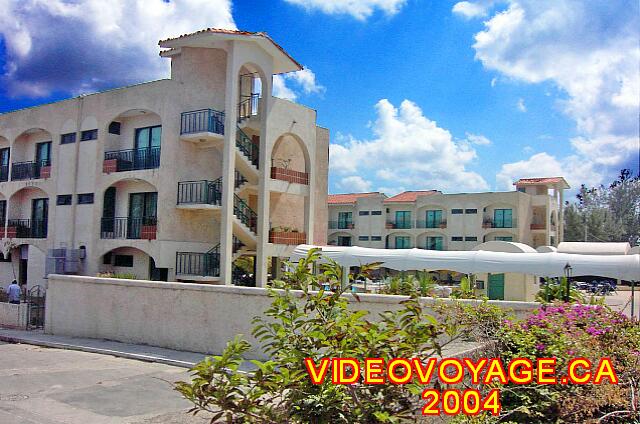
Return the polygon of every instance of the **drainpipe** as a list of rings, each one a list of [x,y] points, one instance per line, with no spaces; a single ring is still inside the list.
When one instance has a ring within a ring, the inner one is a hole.
[[[84,95],[77,96],[77,107],[76,130],[75,156],[73,163],[72,198],[72,209],[71,214],[72,214],[71,237],[71,248],[75,248],[76,242],[76,224],[77,202],[77,189],[79,169],[79,153],[81,140],[80,137],[82,122]]]

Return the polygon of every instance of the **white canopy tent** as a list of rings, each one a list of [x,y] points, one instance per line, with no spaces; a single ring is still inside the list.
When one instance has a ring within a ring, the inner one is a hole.
[[[572,276],[593,275],[629,281],[640,281],[640,255],[591,255],[556,253],[514,253],[487,251],[438,251],[418,249],[379,249],[356,247],[298,245],[291,256],[291,261],[296,262],[307,255],[309,250],[315,247],[322,249],[322,259],[330,258],[343,266],[359,266],[380,261],[383,267],[400,271],[415,270],[446,270],[469,274],[476,273],[516,273],[529,274],[544,277],[557,277],[565,275],[565,266],[570,264]]]

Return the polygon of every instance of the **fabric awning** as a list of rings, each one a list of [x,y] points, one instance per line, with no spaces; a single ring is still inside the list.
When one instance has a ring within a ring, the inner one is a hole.
[[[640,281],[640,255],[585,255],[558,253],[513,253],[486,251],[438,251],[418,249],[379,249],[356,247],[298,245],[291,256],[291,261],[296,262],[307,255],[308,251],[315,247],[322,249],[322,257],[331,259],[343,266],[358,266],[381,261],[383,267],[400,271],[415,270],[446,270],[464,273],[517,273],[528,274],[544,277],[557,277],[565,275],[565,265],[570,264],[572,276],[590,275],[630,281]]]

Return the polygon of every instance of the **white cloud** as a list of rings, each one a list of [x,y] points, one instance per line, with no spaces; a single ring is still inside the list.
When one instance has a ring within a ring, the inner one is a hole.
[[[495,87],[497,84],[498,80],[495,76],[494,79],[493,77],[490,83],[491,87]]]
[[[162,77],[168,75],[169,61],[158,56],[158,40],[210,27],[236,28],[231,13],[231,0],[176,0],[169,2],[161,0],[112,0],[108,1],[100,0],[0,0],[0,36],[4,39],[7,54],[3,83],[10,95],[45,96],[54,91],[77,93],[99,90]]]
[[[359,20],[365,20],[371,16],[376,10],[378,10],[389,16],[395,15],[406,4],[407,0],[285,0],[286,2],[303,7],[308,10],[318,10],[324,13],[334,15],[350,15]]]
[[[388,100],[384,99],[376,103],[377,119],[372,124],[373,138],[369,140],[359,140],[352,137],[343,137],[340,144],[330,144],[330,166],[332,171],[339,175],[375,175],[380,185],[387,188],[394,187],[432,188],[451,191],[472,190],[483,190],[488,188],[486,181],[478,174],[465,168],[476,159],[476,153],[469,142],[456,142],[450,133],[423,115],[422,110],[413,102],[405,99],[397,109]]]
[[[527,107],[526,106],[523,98],[519,98],[517,102],[516,106],[519,111],[524,113],[525,112],[527,111]]]
[[[467,139],[467,140],[473,144],[478,145],[490,145],[493,143],[488,138],[482,135],[477,135],[469,133],[466,133]]]
[[[360,176],[354,175],[352,176],[345,177],[336,185],[341,189],[348,192],[367,192],[371,191],[371,183]]]
[[[280,75],[275,75],[273,79],[273,94],[274,96],[294,101],[298,97],[300,93],[287,85],[287,81],[291,82],[306,95],[313,94],[321,94],[325,92],[326,88],[318,83],[317,83],[315,74],[310,68],[304,68],[303,70]]]
[[[640,101],[640,87],[638,31],[640,27],[640,8],[637,2],[586,2],[579,0],[540,1],[536,0],[508,0],[506,9],[493,15],[485,23],[485,29],[474,36],[476,56],[487,69],[495,70],[510,78],[528,83],[552,82],[563,96],[557,103],[575,123],[578,136],[569,141],[573,152],[565,158],[555,158],[565,164],[575,160],[593,168],[603,180],[616,175],[621,167],[634,162],[637,155],[638,114]]]
[[[479,2],[462,1],[455,4],[452,10],[452,12],[466,19],[470,19],[474,18],[483,17],[487,15],[487,6]]]

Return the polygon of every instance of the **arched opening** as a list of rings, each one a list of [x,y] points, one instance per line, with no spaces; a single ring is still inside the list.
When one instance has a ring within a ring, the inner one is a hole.
[[[513,242],[518,242],[517,235],[515,232],[504,230],[500,230],[498,231],[493,231],[486,234],[483,238],[483,243],[492,241]]]
[[[52,152],[52,135],[47,131],[40,128],[32,128],[19,135],[15,140],[12,147],[11,158],[12,163],[11,168],[11,180],[15,181],[36,179],[43,178],[49,178],[51,174]]]
[[[5,240],[0,253],[0,277],[2,281],[7,283],[15,279],[20,284],[26,284],[27,289],[37,285],[47,286],[44,278],[45,272],[45,265],[46,257],[45,252],[38,247],[32,244],[20,244],[13,241]]]
[[[114,183],[106,189],[103,195],[101,227],[100,235],[102,239],[144,239],[151,240],[156,239],[157,231],[157,188],[149,182],[139,179],[123,179]]]
[[[17,191],[10,197],[8,207],[8,215],[6,233],[6,238],[47,238],[48,228],[49,195],[41,189],[36,187],[26,187]]]
[[[4,137],[0,136],[0,182],[8,181],[9,176],[10,144],[8,140]]]
[[[109,277],[161,281],[168,281],[168,268],[156,268],[154,258],[146,252],[140,249],[126,246],[113,249],[105,253],[102,258],[99,268],[101,276]]]
[[[403,232],[398,231],[390,233],[387,237],[386,248],[393,249],[409,249],[415,247],[414,239],[412,235],[407,232]]]
[[[354,241],[352,235],[346,232],[336,232],[329,236],[328,244],[335,246],[350,246],[354,245]]]
[[[447,250],[447,236],[443,233],[435,231],[428,231],[418,235],[415,247],[428,250]]]
[[[483,209],[483,215],[482,228],[517,228],[517,210],[513,205],[506,203],[494,203],[487,206]]]
[[[261,101],[263,97],[263,88],[265,85],[265,76],[263,71],[258,65],[251,63],[247,63],[240,67],[239,76],[239,81],[238,118],[239,122],[249,119],[259,117],[261,109]]]
[[[160,167],[160,157],[162,133],[162,125],[160,115],[145,109],[132,109],[120,114],[110,121],[104,131],[105,135],[104,140],[104,155],[103,172],[107,173],[149,169],[154,169]]]
[[[441,205],[435,204],[429,204],[420,207],[417,211],[416,222],[416,228],[446,228],[447,224],[447,208]]]
[[[280,136],[274,145],[271,158],[271,178],[285,181],[293,183],[308,185],[309,181],[310,159],[307,148],[302,140],[294,134],[288,133]]]

